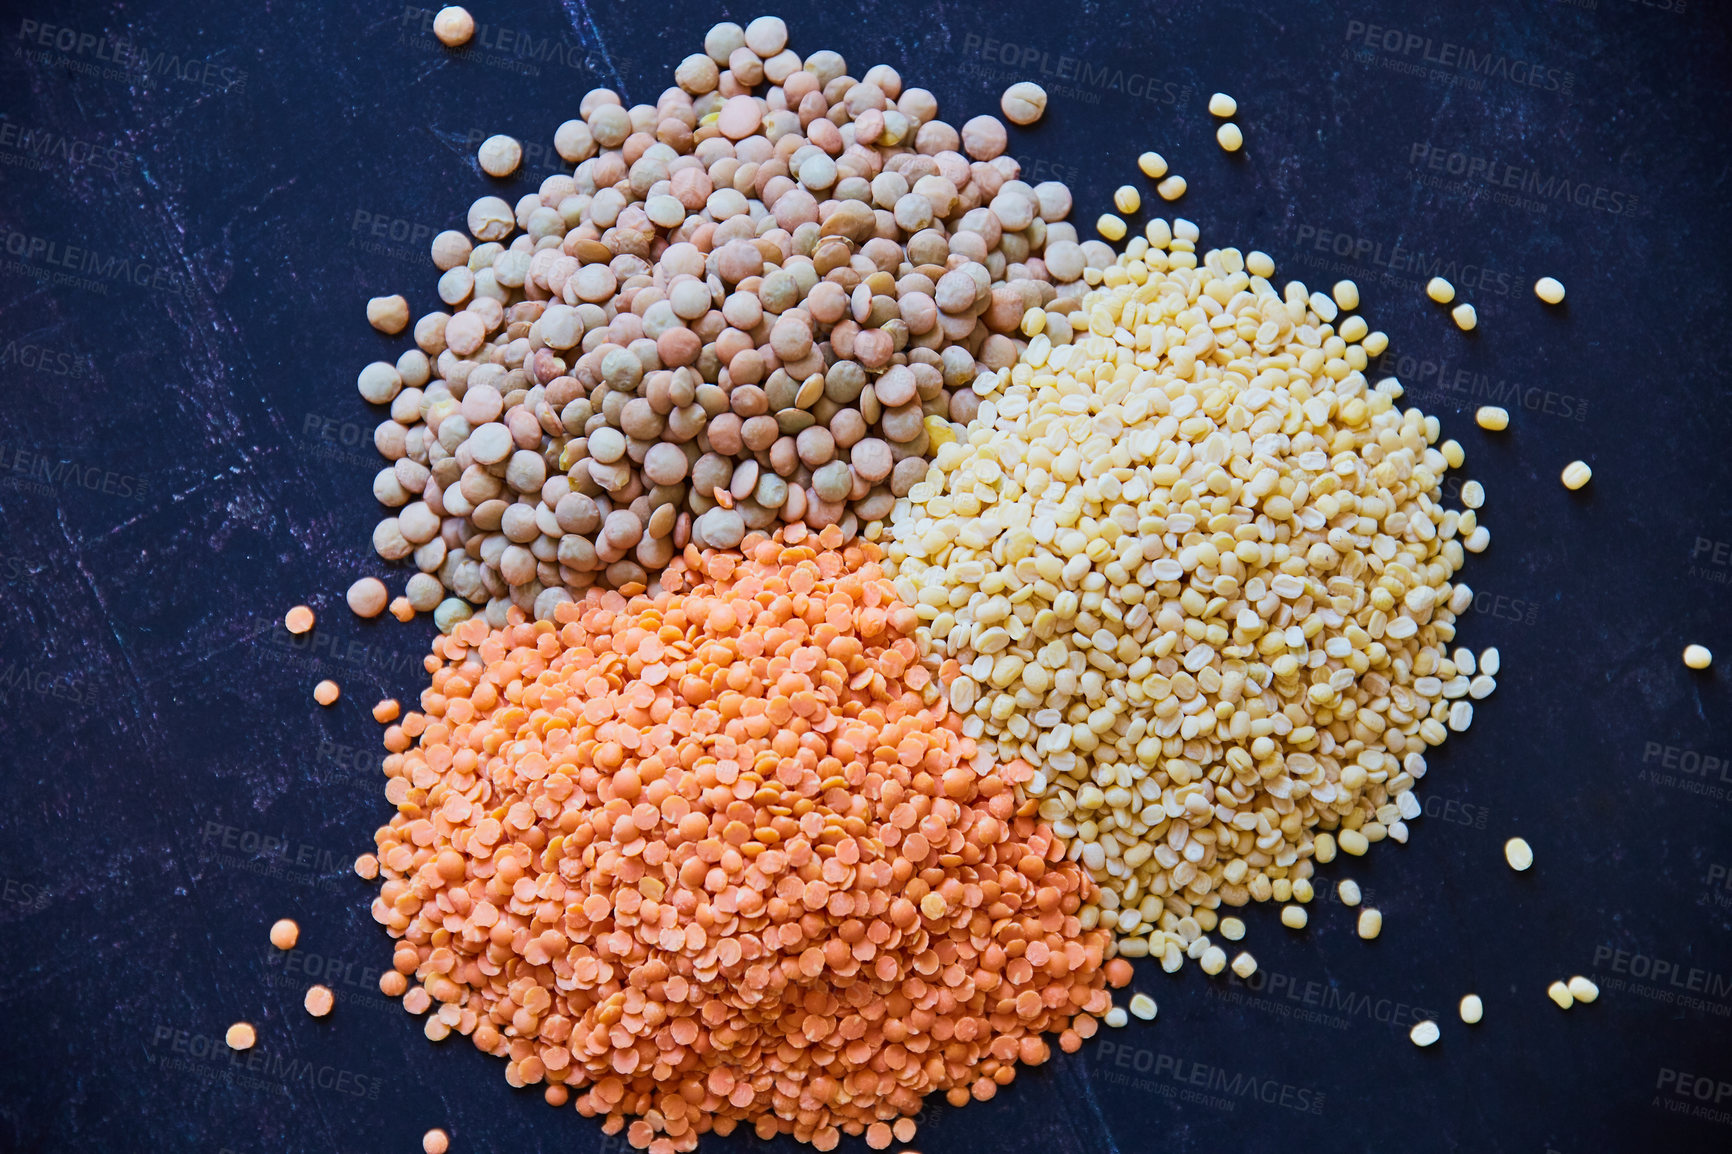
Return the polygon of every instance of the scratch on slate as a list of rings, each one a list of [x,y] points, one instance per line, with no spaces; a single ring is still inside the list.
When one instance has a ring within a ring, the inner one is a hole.
[[[1077,1061],[1064,1063],[1065,1076],[1081,1089],[1083,1098],[1096,1124],[1096,1128],[1090,1132],[1089,1136],[1104,1139],[1105,1145],[1102,1154],[1119,1154],[1119,1150],[1113,1137],[1111,1128],[1096,1098],[1093,1085],[1090,1079],[1084,1075],[1070,1071],[1068,1067],[1077,1066]]]
[[[605,73],[621,96],[622,100],[629,105],[623,78],[613,63],[598,26],[588,8],[587,0],[562,0],[562,4],[581,40],[587,43],[592,41],[605,69]]]

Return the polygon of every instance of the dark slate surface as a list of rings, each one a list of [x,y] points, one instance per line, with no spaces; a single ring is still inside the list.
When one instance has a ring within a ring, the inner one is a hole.
[[[1022,1078],[990,1104],[930,1111],[917,1146],[930,1151],[1514,1151],[1526,1154],[1732,1149],[1732,774],[1725,670],[1691,675],[1677,656],[1693,640],[1732,656],[1727,377],[1727,16],[1703,0],[1504,0],[1494,5],[1222,1],[899,5],[872,1],[788,10],[798,50],[832,46],[935,90],[952,121],[993,108],[1005,84],[1034,75],[1054,88],[1046,122],[1012,137],[1027,172],[1070,180],[1090,221],[1148,146],[1172,158],[1207,242],[1262,248],[1314,285],[1352,274],[1394,347],[1386,362],[1466,445],[1495,542],[1465,573],[1479,594],[1462,639],[1503,649],[1502,689],[1435,761],[1411,843],[1325,874],[1359,878],[1388,918],[1381,941],[1358,942],[1346,910],[1321,902],[1303,936],[1256,910],[1249,943],[1265,970],[1251,986],[1138,968],[1161,1013]],[[540,144],[526,168],[545,176],[553,127],[598,83],[650,100],[713,19],[756,12],[691,3],[482,5],[486,43],[453,57],[401,6],[19,2],[0,24],[0,751],[0,1151],[412,1151],[428,1125],[448,1126],[459,1150],[619,1151],[594,1123],[506,1087],[499,1064],[456,1039],[436,1047],[371,985],[391,951],[347,865],[386,816],[367,705],[383,692],[412,698],[430,624],[360,623],[339,607],[347,582],[369,571],[371,415],[352,385],[358,367],[399,347],[364,324],[366,297],[403,290],[419,310],[436,304],[425,241],[492,186],[473,164],[473,141],[500,130]],[[1439,265],[1480,307],[1481,331],[1463,336],[1419,291]],[[1217,88],[1239,97],[1247,147],[1235,158],[1216,149],[1203,102]],[[1580,971],[1600,981],[1601,1003],[1562,1015],[1542,995],[1548,980]],[[304,599],[322,614],[313,648],[289,646],[280,615]],[[263,1041],[250,1060],[230,1061],[218,1040],[239,1017],[258,1023]],[[1494,394],[1517,413],[1507,436],[1481,434],[1468,414]],[[265,926],[283,914],[303,924],[302,949],[286,958],[267,949]],[[298,1004],[317,976],[339,989],[338,1012],[317,1023]],[[1535,870],[1511,874],[1498,847],[1519,832],[1537,847]],[[1569,285],[1567,308],[1543,310],[1526,287],[1546,273]],[[1422,1013],[1443,1022],[1443,1043],[1418,1052],[1405,1030]],[[1576,456],[1595,466],[1593,486],[1569,495],[1556,476]],[[1453,1006],[1470,989],[1488,1002],[1483,1026],[1462,1028]],[[329,674],[346,689],[336,709],[313,706],[309,686]]]

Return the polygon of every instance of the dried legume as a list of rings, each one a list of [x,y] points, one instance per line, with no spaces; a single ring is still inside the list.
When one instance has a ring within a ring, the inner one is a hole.
[[[471,619],[435,642],[436,667],[420,711],[387,731],[386,794],[399,812],[376,837],[384,882],[373,914],[398,937],[397,970],[415,976],[405,1006],[445,1005],[449,1026],[507,1060],[508,1081],[566,1086],[579,1112],[606,1115],[639,1149],[692,1150],[700,1133],[750,1119],[762,1136],[787,1131],[824,1149],[884,1117],[912,1114],[928,1091],[983,1098],[1049,1052],[1043,1030],[1089,1032],[1108,1007],[1105,930],[1080,925],[1094,887],[1013,789],[1027,765],[983,766],[910,637],[918,619],[879,570],[876,546],[799,526],[743,538],[740,555],[689,548],[665,570],[657,596],[591,592],[556,607],[557,622],[524,623],[517,609],[503,631]]]
[[[436,37],[447,47],[458,47],[466,44],[473,35],[475,28],[475,21],[467,10],[459,6],[447,6],[437,12],[434,19],[433,28]]]
[[[1237,250],[1216,250],[1196,264],[1191,222],[1150,222],[1168,250],[1135,239],[1080,307],[1088,331],[1067,348],[1036,336],[1021,364],[975,382],[983,404],[964,441],[941,447],[927,474],[892,515],[890,552],[900,594],[921,615],[921,647],[959,710],[974,713],[987,759],[1021,758],[1037,770],[1025,788],[1104,891],[1098,918],[1164,959],[1189,947],[1175,938],[1178,920],[1195,910],[1269,899],[1340,849],[1357,856],[1384,837],[1402,840],[1420,808],[1400,799],[1425,772],[1424,750],[1472,721],[1453,687],[1468,688],[1446,648],[1472,591],[1451,581],[1478,521],[1442,508],[1442,476],[1462,452],[1417,410],[1397,410],[1398,383],[1365,384],[1363,349],[1333,336],[1334,297],[1248,277]]]
[[[329,988],[321,984],[314,984],[308,988],[303,1000],[304,1009],[313,1017],[324,1017],[330,1013],[334,1005],[334,992]]]
[[[1470,1025],[1479,1023],[1483,1017],[1483,1003],[1481,998],[1474,994],[1467,994],[1460,1000],[1459,1009],[1459,1014],[1462,1021]]]
[[[687,544],[723,548],[778,524],[839,525],[847,538],[887,516],[939,444],[955,439],[979,407],[972,380],[1013,363],[1028,341],[1023,318],[1039,309],[1039,332],[1065,338],[1088,271],[1111,263],[1111,252],[1065,223],[1072,197],[1062,184],[1024,182],[999,119],[980,115],[957,127],[937,118],[937,100],[880,65],[856,81],[836,53],[793,54],[782,22],[767,18],[748,29],[718,24],[655,103],[625,108],[616,93],[594,90],[555,134],[556,151],[573,166],[515,205],[493,195],[474,201],[463,232],[442,232],[432,243],[445,310],[426,314],[413,326],[419,363],[369,365],[356,382],[366,400],[392,408],[375,439],[390,463],[374,491],[394,511],[374,531],[377,552],[413,566],[502,626],[508,605],[548,621],[556,604],[596,585],[638,592]],[[515,140],[496,136],[481,147],[482,167],[503,176],[521,159]],[[464,612],[449,599],[432,611],[444,631]]]
[[[1700,670],[1708,668],[1712,662],[1712,655],[1710,649],[1698,644],[1692,644],[1687,646],[1683,652],[1683,662],[1689,669]]]
[[[1534,293],[1545,303],[1555,305],[1560,303],[1565,299],[1566,291],[1562,283],[1554,278],[1548,276],[1538,279],[1534,286]]]
[[[232,1024],[225,1033],[225,1042],[232,1050],[241,1051],[251,1049],[256,1042],[256,1029],[249,1023],[243,1021]]]
[[[298,940],[299,930],[298,924],[292,919],[282,918],[273,923],[269,932],[269,938],[273,946],[280,950],[288,950],[293,948]]]
[[[1582,489],[1592,477],[1592,470],[1584,461],[1576,460],[1566,466],[1561,475],[1562,484],[1571,491]]]
[[[1018,125],[1028,125],[1040,120],[1048,104],[1048,95],[1043,87],[1032,82],[1019,82],[1008,87],[1001,98],[1001,109],[1008,120]]]

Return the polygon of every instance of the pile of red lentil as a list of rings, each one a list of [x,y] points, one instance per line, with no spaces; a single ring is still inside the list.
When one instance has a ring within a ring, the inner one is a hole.
[[[454,1029],[506,1061],[512,1085],[543,1084],[550,1104],[568,1103],[657,1154],[695,1149],[699,1135],[750,1122],[761,1137],[788,1132],[822,1150],[861,1133],[874,1149],[910,1139],[923,1096],[943,1090],[953,1104],[990,1097],[1024,1065],[1048,1058],[1047,1032],[1074,1051],[1109,1005],[1110,933],[1083,929],[1077,916],[1093,885],[1014,788],[1033,771],[1023,763],[976,769],[974,745],[916,657],[913,609],[899,603],[872,544],[796,525],[746,537],[739,552],[687,550],[670,564],[656,595],[591,590],[548,622],[466,620],[436,642],[421,708],[387,730],[387,795],[399,812],[375,837],[383,885],[373,913],[400,941],[386,985],[441,1038]]]

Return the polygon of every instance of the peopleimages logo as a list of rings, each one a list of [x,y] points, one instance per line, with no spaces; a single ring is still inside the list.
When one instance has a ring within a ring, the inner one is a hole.
[[[971,33],[964,37],[963,52],[1015,72],[1019,79],[1039,78],[1062,86],[1054,90],[1057,94],[1088,98],[1081,90],[1120,92],[1155,104],[1179,106],[1189,99],[1190,86],[1105,64],[1099,64],[1073,56],[1053,53],[1038,46],[1024,45]],[[1075,86],[1067,91],[1064,85]]]
[[[1509,296],[1516,282],[1511,274],[1472,263],[1459,263],[1454,259],[1406,247],[1398,242],[1391,244],[1303,223],[1296,229],[1295,242],[1307,263],[1313,263],[1306,250],[1418,280],[1441,276],[1467,292]]]
[[[14,55],[42,64],[62,64],[75,72],[115,80],[159,79],[192,82],[209,91],[239,90],[244,88],[247,72],[238,68],[165,51],[154,52],[125,37],[114,37],[105,32],[98,33],[21,18]]]
[[[1420,72],[1430,65],[1442,73],[1480,80],[1501,79],[1523,86],[1567,95],[1573,92],[1575,78],[1572,72],[1509,56],[1503,52],[1481,50],[1449,41],[1353,19],[1348,22],[1345,37],[1348,49],[1376,54]]]
[[[16,258],[16,270],[27,275],[34,272],[75,281],[80,286],[107,293],[107,282],[116,281],[179,295],[187,292],[183,274],[162,266],[156,266],[124,256],[103,255],[92,249],[30,234],[16,229],[6,228],[0,246],[6,255]]]
[[[1516,166],[1498,159],[1424,142],[1413,142],[1410,148],[1410,165],[1424,171],[1460,178],[1460,183],[1494,191],[1509,191],[1544,202],[1563,203],[1615,215],[1630,215],[1636,211],[1641,199],[1636,195],[1585,181],[1573,180],[1556,172],[1547,173],[1531,165]]]

